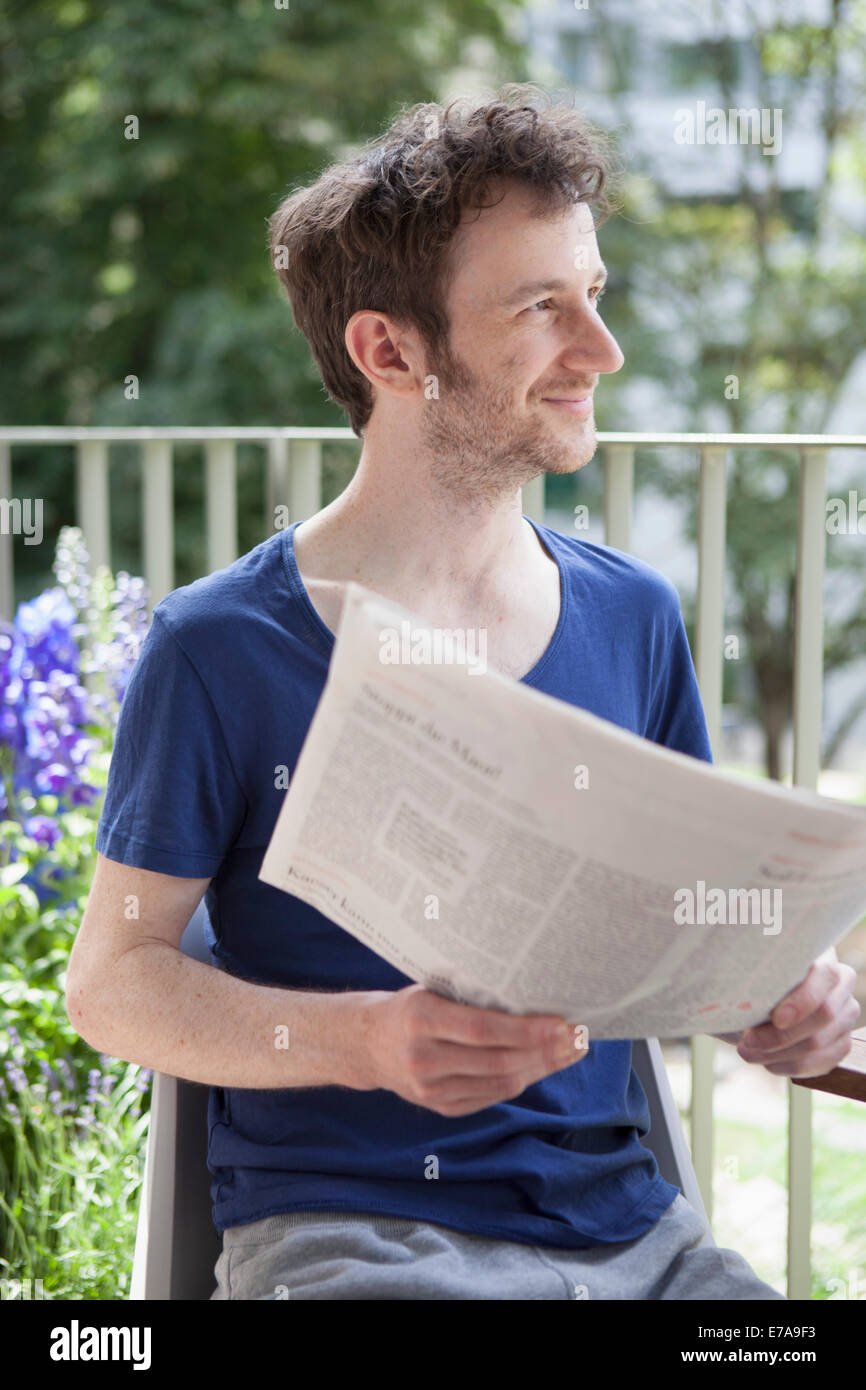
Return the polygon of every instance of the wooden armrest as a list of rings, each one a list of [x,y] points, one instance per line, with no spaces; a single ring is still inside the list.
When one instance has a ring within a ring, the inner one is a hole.
[[[852,1032],[852,1049],[840,1065],[824,1075],[805,1078],[790,1077],[793,1084],[866,1102],[866,1028]]]

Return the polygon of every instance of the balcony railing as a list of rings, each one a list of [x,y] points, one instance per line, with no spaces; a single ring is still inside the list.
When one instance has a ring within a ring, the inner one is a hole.
[[[604,458],[604,511],[605,543],[630,552],[635,448],[673,447],[695,451],[699,492],[697,613],[694,659],[712,746],[719,748],[722,698],[727,458],[730,451],[757,448],[796,454],[800,462],[794,649],[794,783],[815,790],[818,781],[823,683],[823,594],[825,559],[827,450],[838,448],[866,450],[866,436],[600,433],[597,439]],[[76,445],[77,515],[67,519],[83,529],[93,565],[110,563],[109,444],[134,441],[141,445],[143,569],[153,604],[175,587],[172,485],[172,445],[177,442],[201,444],[205,451],[207,571],[224,567],[238,557],[236,444],[254,442],[267,448],[263,505],[266,532],[273,529],[276,506],[285,505],[292,520],[308,518],[322,506],[322,443],[328,441],[360,442],[348,428],[152,428],[0,427],[0,499],[11,499],[10,446],[52,443]],[[788,1298],[811,1298],[812,1119],[811,1087],[789,1083],[788,1204]],[[702,1036],[691,1040],[691,1153],[707,1214],[712,1218],[714,1039]],[[11,536],[0,531],[0,617],[11,616],[13,587]],[[524,488],[523,503],[525,514],[544,520],[544,477]]]

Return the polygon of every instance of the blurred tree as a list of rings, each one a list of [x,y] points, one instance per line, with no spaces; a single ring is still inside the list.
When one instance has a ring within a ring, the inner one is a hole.
[[[631,122],[628,80],[623,80],[634,38],[599,11],[595,37],[609,57],[610,90],[631,155],[624,214],[605,229],[603,251],[612,274],[605,318],[626,351],[626,369],[605,394],[622,404],[617,428],[763,433],[824,433],[839,399],[840,391],[864,350],[866,274],[862,188],[866,169],[866,4],[861,0],[828,0],[825,23],[797,23],[781,7],[746,5],[743,12],[752,36],[749,45],[738,43],[735,66],[730,42],[696,42],[687,51],[699,78],[690,95],[722,108],[783,109],[785,139],[817,142],[819,163],[803,158],[803,187],[780,186],[777,158],[764,156],[757,145],[709,146],[702,158],[737,159],[735,185],[723,194],[680,196],[665,188],[666,151],[641,139]],[[754,718],[763,731],[767,775],[782,778],[781,739],[790,722],[793,681],[794,579],[799,460],[773,451],[734,452],[728,475],[726,632],[741,636],[741,660],[725,662],[725,698]],[[827,538],[828,594],[832,583],[835,601],[826,605],[825,674],[829,677],[866,655],[866,545],[830,533]],[[688,539],[698,535],[694,461],[676,450],[642,453],[639,479],[683,504]],[[652,382],[660,399],[671,403],[673,422],[628,420],[625,387],[642,377]],[[824,735],[823,762],[834,758],[866,708],[863,693]],[[865,496],[862,456],[846,454],[850,486]],[[678,12],[706,22],[706,6],[687,0]],[[744,21],[713,5],[718,30]]]
[[[111,0],[0,0],[0,179],[6,192],[0,239],[0,418],[13,424],[347,424],[342,412],[329,401],[269,261],[266,220],[291,186],[311,181],[331,159],[383,129],[400,105],[437,99],[445,76],[463,60],[479,62],[490,85],[524,76],[520,48],[507,31],[520,0],[293,0],[285,8],[267,0],[140,0],[132,8]],[[22,493],[46,498],[46,528],[70,520],[71,452],[31,449],[15,467]],[[179,559],[200,543],[191,507],[200,495],[200,470],[193,464],[177,469]],[[137,562],[137,490],[116,488],[114,519],[120,544],[115,566]],[[46,581],[55,532],[47,531],[44,547],[16,547],[16,572],[24,591]],[[258,488],[241,497],[241,538],[261,540],[261,494]],[[126,377],[138,377],[139,399],[125,399]]]

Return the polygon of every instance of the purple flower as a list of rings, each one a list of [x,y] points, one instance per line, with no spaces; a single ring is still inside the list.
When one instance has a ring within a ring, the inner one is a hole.
[[[24,822],[24,829],[25,833],[42,845],[51,849],[61,838],[61,832],[55,820],[45,815],[39,815],[30,818]]]
[[[23,1070],[15,1063],[8,1060],[4,1062],[4,1067],[8,1079],[15,1092],[20,1093],[27,1089],[27,1077]]]
[[[36,786],[42,794],[51,794],[59,797],[63,795],[69,786],[71,777],[70,769],[62,764],[54,762],[44,769],[40,769],[35,778]]]
[[[23,639],[23,650],[19,649],[18,659],[27,679],[45,677],[55,669],[77,673],[80,665],[80,653],[72,634],[72,629],[77,619],[76,612],[63,589],[58,587],[44,591],[33,600],[19,605],[14,624]]]
[[[72,788],[71,801],[73,806],[90,805],[99,793],[99,788],[87,783],[80,783]]]
[[[77,528],[64,527],[58,540],[54,569],[59,584],[18,607],[14,624],[0,623],[0,743],[6,768],[0,779],[0,812],[8,819],[23,820],[22,809],[38,811],[30,799],[48,795],[60,801],[60,811],[95,803],[103,790],[87,775],[93,754],[110,748],[116,717],[148,626],[147,593],[143,580],[120,572],[113,580],[106,570],[91,574],[82,534]],[[50,818],[32,815],[26,831],[49,853],[61,835]]]

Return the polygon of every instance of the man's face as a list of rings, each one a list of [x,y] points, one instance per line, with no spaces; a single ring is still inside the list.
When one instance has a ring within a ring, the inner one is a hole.
[[[450,322],[449,351],[434,358],[428,370],[437,376],[439,396],[425,401],[421,441],[436,479],[449,490],[496,499],[543,472],[568,473],[582,467],[594,456],[596,444],[592,396],[601,373],[618,371],[625,358],[603,323],[596,303],[606,275],[599,256],[590,208],[580,203],[553,219],[531,217],[528,193],[513,183],[498,205],[465,214],[452,246],[454,273],[445,303]],[[583,405],[563,403],[587,397]]]

